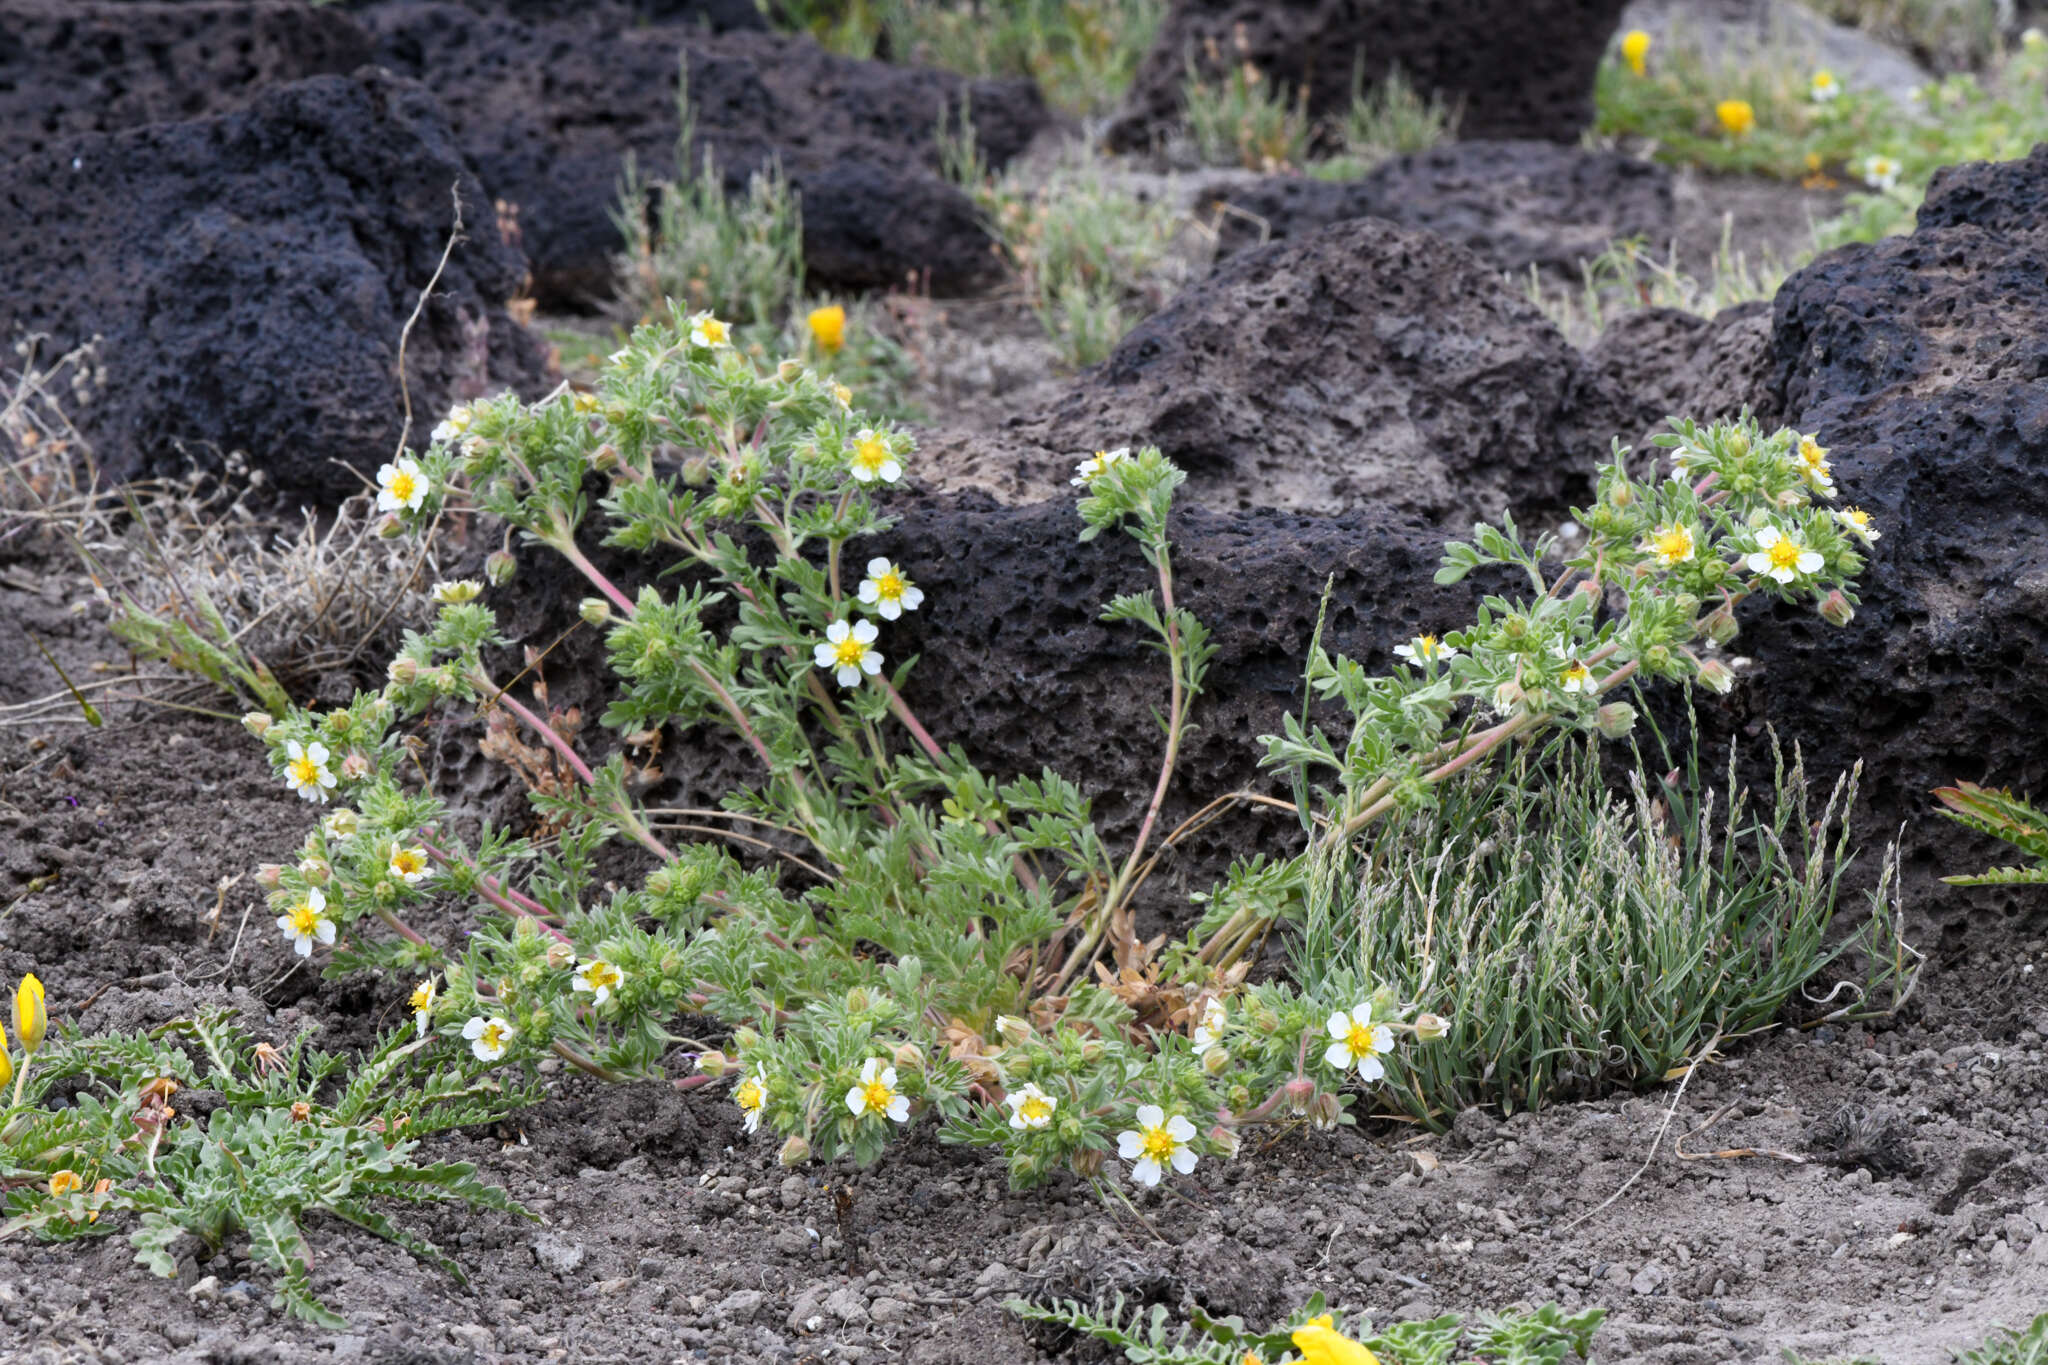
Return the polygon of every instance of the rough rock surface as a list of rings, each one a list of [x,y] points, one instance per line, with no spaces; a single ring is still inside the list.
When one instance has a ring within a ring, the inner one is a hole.
[[[361,12],[377,37],[378,60],[431,86],[444,104],[466,155],[494,197],[517,205],[520,240],[533,265],[535,293],[548,305],[583,305],[610,292],[612,259],[621,242],[613,221],[623,159],[629,155],[653,178],[673,174],[678,126],[675,82],[685,62],[700,146],[712,147],[732,189],[777,158],[803,196],[806,253],[818,284],[858,289],[901,282],[913,271],[929,272],[929,288],[939,295],[973,292],[997,278],[1000,266],[967,198],[940,175],[936,135],[942,108],[954,119],[968,100],[981,146],[998,166],[1019,152],[1049,117],[1029,81],[971,81],[941,72],[836,57],[806,39],[756,32],[712,33],[690,22],[620,28],[587,18],[527,22],[449,4],[386,3]]]
[[[1240,254],[1128,335],[1108,361],[1082,377],[1042,415],[1005,434],[1065,457],[1109,446],[1155,443],[1189,472],[1192,498],[1215,507],[1321,509],[1375,506],[1458,527],[1509,506],[1536,516],[1568,505],[1618,427],[1619,410],[1567,342],[1541,314],[1471,254],[1434,236],[1376,220],[1353,220]],[[1048,471],[1065,483],[1065,466]]]
[[[1591,121],[1593,77],[1624,0],[1447,0],[1429,5],[1393,0],[1175,0],[1134,80],[1124,109],[1107,133],[1111,146],[1127,150],[1154,142],[1179,119],[1189,60],[1210,72],[1248,60],[1275,82],[1308,90],[1308,112],[1319,117],[1348,109],[1356,69],[1370,86],[1396,67],[1422,90],[1462,106],[1461,133],[1486,138],[1537,138],[1571,143]]]
[[[410,338],[406,367],[415,414],[436,414],[452,402],[506,386],[535,389],[545,377],[540,344],[503,310],[523,278],[523,259],[500,238],[483,189],[468,172],[431,93],[412,82],[370,69],[355,77],[323,76],[262,92],[249,109],[217,117],[72,138],[12,163],[0,199],[0,330],[48,332],[60,348],[100,335],[108,392],[77,415],[106,475],[118,479],[175,470],[240,449],[284,496],[330,501],[361,486],[338,462],[371,469],[397,447],[403,418],[397,354],[402,327],[440,260],[460,192],[468,228]]]
[[[1769,303],[1754,301],[1731,306],[1709,319],[1671,308],[1647,308],[1624,313],[1612,321],[1586,353],[1587,364],[1598,372],[1610,392],[1624,396],[1632,405],[1632,419],[1617,435],[1634,446],[1664,427],[1667,416],[1689,416],[1704,422],[1732,418],[1747,406],[1767,423],[1780,416],[1769,393],[1771,314]]]
[[[1220,218],[1219,258],[1265,240],[1282,240],[1339,220],[1371,216],[1430,231],[1468,248],[1494,269],[1525,273],[1532,265],[1576,285],[1581,262],[1606,250],[1615,238],[1642,236],[1654,242],[1668,241],[1676,227],[1672,177],[1665,168],[1629,156],[1525,140],[1460,142],[1390,160],[1356,181],[1330,182],[1299,176],[1269,176],[1249,184],[1227,184],[1202,199],[1227,203],[1236,211]]]
[[[42,151],[53,142],[76,134],[113,132],[149,123],[195,118],[243,107],[264,87],[317,75],[347,73],[370,58],[372,44],[361,27],[339,12],[289,0],[209,3],[76,3],[72,0],[11,0],[0,13],[0,160]]]
[[[1957,829],[1928,815],[1928,789],[1960,778],[2048,793],[2048,482],[2048,217],[2048,147],[2023,161],[1955,168],[1936,177],[1915,234],[1829,253],[1789,279],[1776,298],[1771,352],[1774,388],[1789,419],[1828,445],[1845,499],[1868,510],[1883,533],[1862,579],[1864,604],[1852,625],[1839,631],[1789,608],[1758,625],[1746,641],[1759,666],[1737,696],[1752,717],[1768,719],[1830,765],[1865,759],[1872,839],[1910,817],[1908,859],[1922,873],[1977,870]]]
[[[1860,30],[1832,22],[1798,0],[1632,0],[1620,18],[1618,29],[1641,29],[1652,35],[1653,49],[1691,48],[1713,64],[1745,64],[1759,59],[1791,63],[1802,69],[1828,69],[1848,89],[1881,90],[1903,106],[1912,90],[1933,80],[1932,73],[1898,50]]]

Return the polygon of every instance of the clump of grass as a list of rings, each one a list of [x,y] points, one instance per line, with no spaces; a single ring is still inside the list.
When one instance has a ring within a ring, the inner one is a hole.
[[[1445,791],[1436,807],[1384,828],[1348,875],[1329,865],[1313,878],[1297,959],[1303,989],[1350,975],[1382,981],[1449,1023],[1437,1047],[1416,1050],[1406,1073],[1389,1079],[1385,1100],[1434,1124],[1470,1105],[1491,1104],[1509,1112],[1656,1083],[1730,1039],[1770,1026],[1801,986],[1851,948],[1863,949],[1873,964],[1859,998],[1875,1012],[1878,993],[1903,991],[1904,951],[1889,900],[1890,861],[1872,919],[1857,935],[1829,944],[1841,880],[1851,858],[1846,813],[1854,802],[1857,774],[1839,777],[1816,819],[1802,763],[1774,749],[1773,789],[1757,803],[1736,779],[1733,754],[1721,794],[1702,782],[1696,750],[1666,778],[1652,777],[1639,753],[1626,797],[1611,794],[1590,743],[1565,745]]]
[[[1204,75],[1190,57],[1183,89],[1186,128],[1194,149],[1204,164],[1271,172],[1299,165],[1305,158],[1311,130],[1303,92],[1292,94],[1272,84],[1248,58],[1230,65],[1220,76]]]
[[[1362,63],[1355,66],[1351,104],[1333,132],[1339,148],[1332,156],[1310,163],[1308,173],[1320,179],[1345,180],[1360,177],[1391,158],[1433,148],[1454,136],[1459,114],[1436,93],[1425,98],[1398,69],[1390,71],[1384,80],[1367,90]]]
[[[1722,234],[1710,272],[1704,281],[1681,268],[1674,243],[1661,260],[1641,236],[1617,240],[1599,255],[1581,264],[1581,283],[1577,291],[1561,291],[1548,283],[1534,265],[1522,282],[1527,299],[1543,311],[1575,347],[1589,347],[1619,315],[1645,308],[1666,306],[1708,317],[1740,302],[1771,299],[1798,261],[1782,262],[1768,252],[1756,265],[1733,243],[1733,217],[1724,218]]]

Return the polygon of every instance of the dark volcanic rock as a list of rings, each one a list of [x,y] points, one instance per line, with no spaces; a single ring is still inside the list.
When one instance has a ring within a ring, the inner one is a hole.
[[[953,119],[969,101],[980,143],[998,166],[1016,154],[1048,120],[1034,86],[1021,81],[972,81],[937,71],[836,57],[806,39],[754,32],[713,33],[689,23],[617,28],[582,19],[527,23],[450,4],[386,3],[361,15],[378,36],[378,60],[429,84],[446,106],[466,155],[494,197],[516,204],[522,244],[533,264],[536,294],[550,304],[586,304],[611,292],[612,257],[622,243],[612,220],[625,156],[658,178],[675,167],[677,74],[685,61],[700,146],[714,149],[731,189],[743,189],[749,174],[777,158],[803,196],[806,253],[818,284],[863,289],[928,270],[930,288],[939,295],[972,292],[999,277],[999,264],[967,198],[940,175],[936,134],[942,109]]]
[[[1083,452],[1107,446],[1155,444],[1189,472],[1192,496],[1211,506],[1335,509],[1371,505],[1457,526],[1512,505],[1518,514],[1556,512],[1578,495],[1617,427],[1619,409],[1543,315],[1470,254],[1429,234],[1374,220],[1351,220],[1293,240],[1241,253],[1129,334],[1108,361],[1085,375],[1041,418],[1018,425],[1011,434],[1051,452]]]
[[[1329,182],[1301,176],[1271,176],[1247,185],[1229,185],[1204,198],[1228,203],[1239,211],[1220,219],[1219,257],[1267,240],[1282,240],[1345,218],[1377,217],[1431,232],[1466,247],[1494,269],[1525,274],[1532,265],[1577,285],[1581,262],[1602,253],[1618,237],[1641,236],[1660,242],[1673,235],[1676,218],[1670,173],[1662,167],[1630,157],[1536,141],[1470,141],[1392,159],[1355,182]]]
[[[1586,353],[1586,361],[1600,376],[1610,393],[1622,396],[1632,405],[1632,417],[1618,434],[1625,442],[1640,446],[1644,438],[1664,428],[1666,417],[1687,416],[1703,422],[1734,418],[1746,405],[1764,422],[1779,421],[1777,406],[1769,392],[1771,311],[1769,303],[1754,301],[1731,306],[1710,319],[1670,308],[1646,308],[1619,314]]]
[[[65,140],[11,164],[0,201],[0,313],[5,332],[46,331],[60,348],[100,335],[107,392],[76,415],[106,474],[116,479],[174,470],[239,449],[287,496],[328,502],[361,486],[334,461],[369,470],[395,450],[403,421],[397,357],[401,329],[438,263],[453,221],[452,190],[461,193],[468,228],[410,338],[406,362],[418,438],[450,403],[509,385],[531,391],[544,379],[541,346],[503,310],[523,279],[523,259],[500,238],[484,191],[466,169],[433,97],[417,84],[371,69],[354,77],[324,76],[267,91],[241,113]]]
[[[1868,837],[1879,840],[1906,818],[1910,864],[1925,873],[1977,870],[1953,826],[1929,817],[1928,789],[1961,778],[2048,792],[2048,447],[2048,217],[2048,148],[2024,161],[1943,171],[1931,188],[1920,226],[1913,235],[1830,252],[1788,280],[1776,298],[1771,353],[1774,386],[1790,419],[1829,445],[1844,500],[1868,509],[1883,534],[1861,579],[1864,605],[1846,630],[1784,608],[1744,638],[1758,665],[1736,699],[1831,766],[1867,761]]]
[[[196,118],[245,106],[261,88],[317,75],[349,72],[369,59],[372,46],[364,30],[344,14],[292,0],[209,3],[80,3],[73,0],[11,0],[0,13],[0,160],[42,151],[52,142],[81,133],[106,133],[150,123]]]
[[[1625,0],[1445,0],[1425,5],[1409,0],[1175,0],[1134,81],[1123,112],[1107,133],[1111,146],[1128,150],[1152,142],[1180,118],[1188,62],[1210,73],[1247,59],[1282,87],[1307,88],[1309,112],[1317,117],[1340,113],[1350,105],[1355,70],[1361,69],[1369,86],[1397,67],[1425,94],[1436,93],[1462,108],[1461,132],[1470,137],[1574,141],[1591,121],[1594,74]]]

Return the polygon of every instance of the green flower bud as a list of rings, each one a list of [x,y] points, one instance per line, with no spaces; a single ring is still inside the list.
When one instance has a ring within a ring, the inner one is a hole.
[[[1228,1051],[1219,1046],[1209,1049],[1201,1058],[1202,1069],[1210,1076],[1219,1076],[1230,1066],[1232,1059]]]
[[[811,1155],[811,1145],[800,1135],[792,1135],[785,1143],[779,1152],[778,1159],[783,1167],[794,1167],[808,1161]]]
[[[517,566],[515,557],[506,550],[493,551],[486,559],[484,565],[484,573],[487,580],[492,586],[503,586],[512,581],[515,575]]]
[[[586,597],[579,602],[579,614],[584,622],[595,627],[602,627],[610,620],[611,608],[608,602],[598,597]]]
[[[1819,604],[1818,611],[1821,617],[1830,624],[1839,627],[1848,625],[1855,615],[1855,611],[1841,591],[1832,589]]]
[[[254,736],[260,738],[266,734],[273,724],[273,718],[263,711],[252,711],[242,717],[243,726]]]
[[[1606,739],[1619,739],[1630,733],[1636,720],[1637,714],[1633,706],[1625,702],[1614,702],[1601,705],[1595,713],[1595,724],[1600,734]]]

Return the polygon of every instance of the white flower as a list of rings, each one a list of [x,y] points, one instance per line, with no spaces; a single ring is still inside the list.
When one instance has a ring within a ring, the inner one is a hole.
[[[883,483],[892,484],[899,480],[903,471],[886,436],[869,429],[862,429],[855,433],[850,461],[852,475],[858,482],[867,483],[880,479]]]
[[[325,804],[327,790],[336,786],[336,778],[327,766],[330,755],[325,746],[317,741],[306,747],[294,740],[287,743],[285,773],[288,787],[306,800]]]
[[[1193,1031],[1192,1038],[1195,1053],[1199,1056],[1206,1054],[1219,1043],[1221,1033],[1227,1021],[1227,1009],[1220,998],[1211,997],[1206,1003],[1201,1017]]]
[[[1680,523],[1657,527],[1640,547],[1643,551],[1654,555],[1660,565],[1665,567],[1692,561],[1696,553],[1696,541],[1690,528]]]
[[[592,993],[594,1006],[603,1006],[623,983],[624,975],[618,968],[602,959],[587,959],[580,963],[572,979],[572,991]]]
[[[1129,457],[1128,447],[1121,447],[1113,450],[1098,451],[1077,465],[1075,476],[1070,479],[1070,485],[1079,487],[1087,485],[1107,471],[1114,464]]]
[[[874,675],[879,672],[884,657],[871,646],[878,636],[878,629],[872,622],[864,620],[852,623],[842,620],[833,622],[827,629],[825,641],[814,646],[814,660],[817,667],[834,670],[837,681],[843,687],[852,687],[859,683],[863,674]]]
[[[858,597],[861,602],[876,607],[883,619],[898,620],[903,612],[916,610],[924,599],[924,593],[903,572],[900,567],[885,558],[877,557],[868,561],[867,574],[858,587]]]
[[[1867,185],[1881,191],[1888,192],[1896,188],[1901,170],[1900,164],[1894,159],[1881,155],[1871,155],[1864,160],[1862,171],[1862,177]]]
[[[1435,635],[1425,634],[1413,638],[1408,644],[1395,646],[1393,652],[1398,656],[1416,664],[1444,662],[1459,655],[1459,650],[1442,642]]]
[[[516,1032],[505,1018],[495,1016],[490,1018],[472,1017],[464,1026],[463,1037],[470,1042],[473,1054],[480,1060],[490,1062],[502,1058]]]
[[[1589,693],[1595,691],[1595,680],[1591,670],[1583,661],[1573,659],[1568,662],[1561,675],[1562,687],[1566,693]]]
[[[416,885],[428,876],[429,866],[424,847],[405,848],[394,844],[388,864],[389,872],[407,886]]]
[[[1008,1093],[1004,1102],[1011,1109],[1010,1126],[1015,1130],[1038,1129],[1048,1126],[1058,1102],[1033,1083],[1027,1083],[1019,1089]]]
[[[1831,467],[1827,459],[1828,449],[1820,445],[1813,435],[1802,435],[1794,455],[1796,466],[1801,474],[1815,491],[1827,497],[1836,496],[1831,474]]]
[[[418,985],[410,995],[409,1004],[414,1016],[418,1035],[424,1037],[430,1026],[433,1008],[438,994],[437,978],[430,977]]]
[[[473,420],[473,411],[468,405],[458,405],[451,410],[446,418],[433,429],[430,439],[436,443],[450,443],[466,435]]]
[[[1872,543],[1881,538],[1882,533],[1875,528],[1868,513],[1857,507],[1849,507],[1833,512],[1834,517],[1845,529],[1868,544]]]
[[[750,1133],[757,1131],[761,1123],[767,1097],[765,1086],[757,1076],[749,1075],[742,1078],[734,1093],[734,1098],[744,1115],[743,1130]]]
[[[1840,84],[1831,72],[1825,69],[1815,71],[1810,83],[1810,98],[1817,103],[1827,103],[1837,98],[1842,93]]]
[[[1159,1105],[1148,1104],[1137,1107],[1135,1118],[1139,1128],[1118,1134],[1118,1152],[1121,1159],[1132,1162],[1131,1176],[1136,1182],[1149,1187],[1158,1184],[1165,1167],[1170,1164],[1177,1173],[1186,1174],[1196,1166],[1197,1156],[1187,1145],[1196,1137],[1196,1128],[1181,1114],[1168,1119]]]
[[[387,463],[378,470],[377,481],[380,489],[377,504],[378,510],[389,512],[419,510],[432,486],[416,461],[410,458],[402,458],[393,463]]]
[[[850,410],[853,395],[851,389],[845,385],[835,381],[830,386],[835,400],[842,409]]]
[[[869,1114],[883,1115],[899,1124],[908,1120],[908,1099],[896,1091],[897,1073],[893,1065],[886,1065],[880,1058],[869,1058],[864,1063],[858,1083],[847,1092],[846,1101],[848,1108],[856,1118]]]
[[[707,310],[693,315],[690,319],[690,340],[694,346],[709,349],[724,349],[730,347],[730,328]]]
[[[323,892],[317,888],[309,888],[302,899],[275,921],[281,933],[294,944],[294,951],[301,957],[310,957],[316,942],[324,946],[334,944],[336,937],[336,925],[325,914],[326,904]]]
[[[1766,526],[1757,531],[1755,541],[1758,548],[1745,559],[1750,572],[1770,577],[1781,584],[1791,584],[1798,577],[1816,573],[1824,567],[1825,559],[1818,553],[1806,548],[1774,526]]]
[[[474,580],[463,579],[436,583],[431,590],[431,598],[437,605],[460,605],[476,600],[482,593],[482,584]]]
[[[1380,1056],[1393,1050],[1394,1038],[1391,1027],[1371,1021],[1371,1002],[1363,1002],[1348,1013],[1334,1012],[1326,1022],[1327,1030],[1333,1041],[1323,1054],[1326,1063],[1341,1070],[1356,1068],[1362,1080],[1375,1081],[1384,1077],[1385,1069]]]

